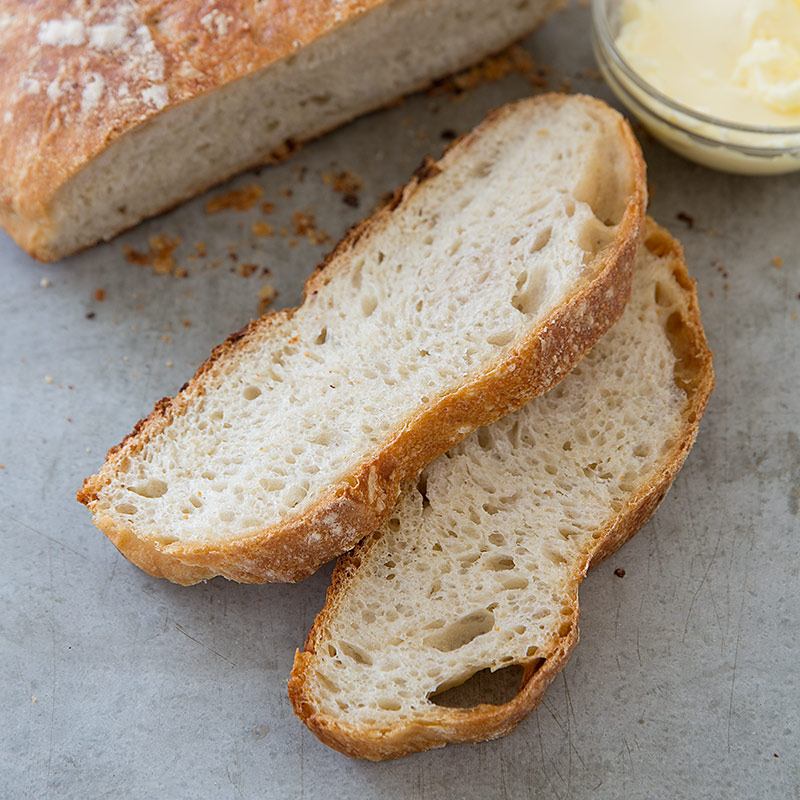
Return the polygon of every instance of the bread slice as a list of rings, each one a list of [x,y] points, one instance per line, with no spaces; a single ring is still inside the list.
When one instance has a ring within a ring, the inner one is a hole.
[[[0,18],[0,223],[24,249],[43,261],[58,258],[111,236],[250,166],[280,160],[305,141],[502,48],[530,32],[563,3],[559,0],[240,0],[215,5],[173,0],[152,4],[130,0],[107,3],[14,3]]]
[[[621,320],[563,382],[516,413],[479,430],[428,467],[417,484],[407,485],[398,505],[382,528],[339,560],[325,604],[296,660],[288,690],[296,713],[323,742],[350,756],[381,760],[455,742],[488,740],[508,733],[537,705],[550,681],[562,669],[578,639],[578,586],[589,567],[614,552],[644,524],[663,498],[693,443],[713,382],[711,356],[702,330],[694,285],[687,274],[680,247],[665,230],[650,222],[636,262],[632,299]],[[524,671],[516,696],[506,704],[451,708],[435,705],[434,696],[485,669],[497,670],[511,665],[520,665]]]
[[[257,320],[219,346],[177,398],[161,400],[78,493],[99,526],[127,557],[152,574],[187,584],[219,575],[245,582],[299,580],[376,528],[394,506],[402,483],[481,424],[492,422],[554,385],[619,317],[629,296],[631,268],[645,206],[644,166],[628,123],[599,100],[550,94],[501,108],[436,163],[427,163],[391,204],[350,232],[307,283],[303,305]]]

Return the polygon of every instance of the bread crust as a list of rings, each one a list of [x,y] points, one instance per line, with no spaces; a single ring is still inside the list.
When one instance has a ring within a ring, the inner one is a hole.
[[[656,254],[669,258],[676,282],[683,291],[685,306],[681,319],[681,342],[672,342],[678,356],[687,398],[684,414],[683,437],[662,457],[662,462],[616,514],[608,520],[607,526],[583,561],[577,565],[569,585],[574,588],[574,595],[567,599],[573,609],[567,630],[554,641],[543,665],[536,668],[537,659],[521,664],[526,670],[519,693],[508,703],[498,706],[483,704],[467,709],[450,709],[433,706],[420,720],[400,721],[387,730],[363,729],[325,713],[317,702],[314,690],[314,667],[317,650],[324,640],[329,622],[336,617],[338,607],[359,567],[362,556],[378,538],[375,534],[341,557],[334,571],[324,607],[314,622],[302,652],[297,651],[288,689],[289,697],[297,715],[321,741],[346,755],[375,761],[402,756],[451,743],[484,741],[506,735],[538,705],[548,685],[564,666],[578,639],[578,585],[590,568],[609,556],[633,536],[649,519],[665,496],[696,438],[698,426],[714,384],[712,357],[701,322],[695,283],[689,276],[680,244],[664,229],[648,218],[643,245]]]
[[[333,487],[306,514],[253,534],[216,545],[161,544],[137,537],[133,529],[98,511],[97,496],[128,457],[138,452],[149,439],[159,434],[190,400],[203,394],[207,377],[222,369],[233,353],[245,352],[253,338],[291,318],[295,310],[280,311],[252,322],[219,345],[174,399],[164,398],[119,446],[112,448],[101,471],[85,481],[76,498],[95,513],[95,523],[129,559],[144,570],[186,585],[218,574],[240,582],[299,581],[376,529],[393,508],[402,484],[476,428],[504,416],[555,385],[619,318],[629,298],[633,263],[646,206],[645,167],[638,145],[626,121],[597,99],[577,96],[583,102],[615,122],[633,168],[630,196],[613,242],[603,252],[596,278],[576,292],[503,360],[458,390],[437,399],[403,427],[386,446],[365,458],[349,477]],[[358,249],[359,242],[390,223],[395,210],[474,143],[483,131],[514,111],[516,103],[498,109],[437,162],[428,161],[388,205],[350,230],[305,284],[304,303],[336,275],[336,265]],[[563,95],[543,95],[519,103],[560,104],[567,100]]]
[[[76,175],[120,138],[181,105],[279,62],[391,0],[292,0],[288,10],[286,0],[217,0],[208,13],[201,13],[200,5],[182,0],[113,0],[88,8],[75,0],[51,0],[47,3],[13,3],[0,1],[0,201],[0,225],[33,257],[46,262],[70,254],[56,239],[57,218],[53,210],[60,192]],[[324,133],[318,130],[298,134],[279,148],[196,187],[177,204],[242,169],[280,161],[296,150],[299,143]],[[110,39],[106,45],[92,46],[92,29],[99,26],[127,28],[127,35],[119,42]],[[103,102],[92,101],[90,81],[102,89]],[[545,14],[557,9],[564,0],[553,0]],[[427,80],[407,91],[425,87]],[[519,38],[531,31],[519,30]],[[63,26],[75,22],[72,30]]]

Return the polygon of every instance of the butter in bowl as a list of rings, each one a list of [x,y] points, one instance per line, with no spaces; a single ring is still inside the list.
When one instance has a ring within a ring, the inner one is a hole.
[[[593,0],[594,50],[604,77],[624,105],[637,117],[654,137],[684,157],[713,168],[729,172],[757,175],[779,174],[800,170],[800,0]]]

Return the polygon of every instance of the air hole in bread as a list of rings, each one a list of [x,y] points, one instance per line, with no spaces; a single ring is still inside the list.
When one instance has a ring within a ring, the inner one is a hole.
[[[487,337],[487,343],[493,345],[502,347],[508,345],[515,337],[514,331],[510,330],[506,330],[490,335],[492,336]]]
[[[189,495],[188,499],[192,506],[196,508],[201,508],[203,504],[199,497],[193,495]]]
[[[523,576],[509,576],[509,577],[501,579],[500,583],[504,590],[508,591],[522,589],[526,588],[529,584],[529,580]]]
[[[512,570],[515,566],[515,560],[510,556],[498,556],[487,560],[486,565],[490,570],[499,571]]]
[[[512,298],[511,302],[513,307],[523,314],[530,314],[536,311],[539,307],[545,286],[545,282],[541,271],[535,272],[522,272],[518,278],[516,287],[517,291]]]
[[[307,496],[307,490],[301,485],[295,485],[287,492],[285,500],[286,504],[289,508],[294,508]]]
[[[373,664],[371,657],[362,649],[356,646],[346,642],[339,642],[338,651],[344,656],[354,661],[358,664],[370,666]]]
[[[122,503],[115,506],[115,510],[121,514],[128,515],[132,515],[137,513],[137,507],[132,504],[128,503]]]
[[[516,697],[522,685],[523,671],[519,665],[510,665],[492,672],[489,668],[478,671],[460,685],[452,686],[452,681],[445,681],[428,697],[429,701],[437,706],[449,708],[470,708],[481,704],[504,705]]]
[[[131,487],[131,491],[138,495],[147,498],[157,498],[163,496],[168,491],[168,484],[162,480],[152,478],[137,486]]]
[[[423,641],[426,646],[432,647],[442,652],[451,652],[467,645],[475,639],[487,633],[492,629],[495,619],[494,614],[485,608],[474,612],[447,626],[439,633],[426,637]]]
[[[255,399],[261,395],[261,391],[258,387],[250,385],[252,386],[248,386],[243,390],[242,395],[246,400],[250,401]]]
[[[672,298],[667,290],[661,282],[657,282],[655,285],[654,293],[656,304],[662,307],[668,307],[672,305]]]
[[[482,427],[478,429],[477,434],[478,443],[482,449],[488,451],[492,449],[494,445],[494,440],[488,427]]]
[[[427,475],[424,473],[422,473],[419,478],[417,484],[417,489],[420,494],[422,498],[423,504],[423,508],[427,508],[430,504],[430,501],[427,494]]]

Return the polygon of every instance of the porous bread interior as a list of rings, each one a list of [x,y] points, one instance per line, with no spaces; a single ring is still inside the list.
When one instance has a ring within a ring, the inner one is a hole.
[[[42,245],[54,258],[109,237],[147,217],[165,209],[250,166],[270,161],[287,140],[304,141],[498,50],[536,26],[561,4],[561,0],[436,0],[391,0],[357,17],[277,63],[164,112],[118,139],[66,184],[53,201],[52,243]]]
[[[429,698],[487,668],[492,670],[547,659],[574,621],[578,586],[594,544],[629,497],[662,467],[665,457],[682,434],[687,397],[676,381],[676,356],[666,331],[680,326],[685,299],[672,274],[669,261],[641,248],[635,269],[632,299],[620,321],[557,387],[515,413],[477,431],[427,467],[417,486],[407,486],[395,510],[376,536],[354,550],[352,573],[334,596],[322,629],[318,630],[308,688],[322,714],[358,727],[385,729],[408,717],[419,721],[439,711]]]
[[[573,98],[554,103],[527,101],[504,111],[461,149],[452,149],[441,162],[443,172],[428,181],[325,268],[331,276],[293,315],[249,338],[203,378],[203,390],[161,432],[141,443],[141,450],[115,463],[91,510],[130,522],[139,536],[157,542],[217,542],[237,538],[303,514],[322,494],[346,479],[360,462],[387,445],[400,429],[439,397],[455,390],[502,359],[603,262],[601,254],[622,217],[633,180],[633,166],[617,128],[617,117],[588,100]]]

